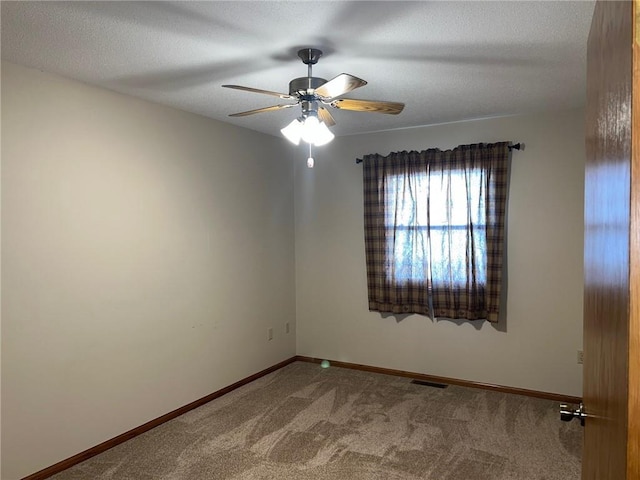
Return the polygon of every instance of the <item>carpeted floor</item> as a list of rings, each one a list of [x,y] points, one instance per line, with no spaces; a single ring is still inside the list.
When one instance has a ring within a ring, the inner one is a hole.
[[[352,480],[363,479],[396,480],[426,479],[437,480],[579,480],[583,431],[578,422],[564,423],[559,420],[558,404],[551,401],[453,386],[443,389],[411,384],[409,379],[332,367],[324,370],[315,364],[296,362],[51,478],[57,480],[87,479],[96,480],[201,480],[205,479]]]

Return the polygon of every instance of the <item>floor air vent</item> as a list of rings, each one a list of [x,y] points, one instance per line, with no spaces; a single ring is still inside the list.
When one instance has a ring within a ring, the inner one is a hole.
[[[432,387],[437,388],[443,389],[448,387],[448,385],[426,381],[416,380],[412,380],[411,383],[413,384]]]

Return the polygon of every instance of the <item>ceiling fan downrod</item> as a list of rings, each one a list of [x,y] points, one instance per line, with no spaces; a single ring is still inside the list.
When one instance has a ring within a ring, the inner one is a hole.
[[[322,51],[314,48],[306,48],[298,51],[298,55],[302,62],[308,66],[308,73],[307,77],[301,77],[291,80],[289,84],[289,94],[293,96],[299,96],[303,100],[311,101],[315,99],[312,94],[314,90],[327,82],[327,79],[313,77],[312,70],[312,65],[316,64],[322,55]]]

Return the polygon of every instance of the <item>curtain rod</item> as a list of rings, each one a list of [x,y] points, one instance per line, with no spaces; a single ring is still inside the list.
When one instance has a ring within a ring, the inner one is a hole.
[[[524,150],[525,148],[525,144],[523,143],[517,143],[513,145],[509,145],[508,148],[511,151],[515,149],[516,150]],[[357,158],[356,160],[356,164],[359,164],[363,162],[363,159],[361,158]]]

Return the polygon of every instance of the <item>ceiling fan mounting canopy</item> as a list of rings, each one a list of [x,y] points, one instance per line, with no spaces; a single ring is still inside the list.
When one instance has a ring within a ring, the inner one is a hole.
[[[308,65],[311,64],[316,64],[323,53],[321,50],[313,48],[305,48],[298,51],[298,55],[304,64]]]
[[[322,55],[322,51],[314,48],[305,48],[298,51],[298,56],[308,67],[308,76],[296,78],[289,82],[289,93],[287,94],[237,85],[222,85],[223,87],[274,96],[287,100],[293,100],[297,103],[275,105],[248,111],[230,114],[233,117],[245,116],[259,113],[279,110],[301,105],[303,118],[311,114],[317,115],[320,120],[328,126],[336,125],[331,114],[325,106],[343,110],[390,114],[399,114],[404,108],[404,103],[383,101],[337,98],[368,83],[364,80],[344,72],[329,80],[312,76],[312,65],[316,64]]]

